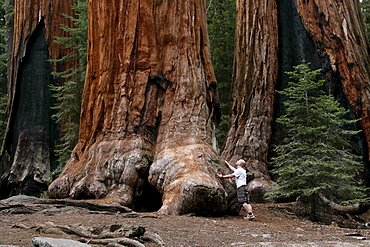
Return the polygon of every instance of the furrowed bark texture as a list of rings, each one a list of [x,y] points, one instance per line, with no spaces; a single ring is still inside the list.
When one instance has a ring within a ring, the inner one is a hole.
[[[71,15],[72,0],[60,1],[24,0],[18,0],[14,3],[14,17],[12,31],[12,51],[9,64],[9,98],[7,112],[9,120],[6,132],[6,139],[4,143],[4,148],[10,155],[10,162],[7,172],[2,176],[1,195],[6,196],[20,194],[38,195],[47,189],[47,183],[50,179],[51,168],[55,161],[53,150],[58,137],[57,127],[51,119],[51,110],[52,102],[51,95],[48,85],[54,81],[51,75],[52,66],[47,60],[51,58],[58,58],[62,53],[59,46],[52,42],[55,36],[61,36],[65,35],[59,27],[61,23],[68,24],[67,19],[61,16],[62,12]]]
[[[113,200],[136,209],[146,204],[166,214],[182,214],[187,212],[218,213],[226,210],[227,190],[232,191],[231,184],[222,185],[216,175],[217,169],[226,170],[212,147],[212,124],[218,109],[216,82],[212,67],[210,62],[204,1],[200,0],[171,1],[153,0],[114,1],[89,1],[89,56],[81,118],[79,141],[70,160],[59,178],[53,182],[49,188],[50,196],[54,198],[97,198]]]
[[[148,79],[151,73],[151,67],[156,72],[156,39],[152,9],[150,1],[89,1],[89,42],[87,76],[84,89],[79,137],[79,141],[70,160],[59,178],[53,182],[49,188],[50,196],[54,198],[61,198],[70,197],[78,199],[83,198],[111,198],[118,201],[123,205],[132,206],[134,202],[134,196],[142,190],[148,174],[149,166],[153,158],[153,140],[151,136],[156,126],[156,111],[158,87],[148,84]]]
[[[199,0],[187,0],[185,1],[165,1],[156,7],[156,27],[166,27],[158,30],[158,46],[164,48],[159,57],[160,66],[169,79],[174,83],[171,89],[167,91],[164,101],[162,119],[159,129],[154,162],[150,169],[149,180],[152,185],[157,187],[163,195],[163,204],[159,212],[169,214],[180,214],[192,211],[198,211],[202,213],[218,213],[226,210],[224,202],[225,191],[219,180],[215,178],[216,168],[221,166],[219,159],[211,145],[213,121],[218,115],[219,107],[217,100],[216,80],[211,63],[207,30],[205,1]]]
[[[370,139],[370,125],[369,104],[370,90],[369,83],[370,79],[369,58],[369,46],[360,10],[360,3],[356,1],[309,1],[297,0],[297,9],[302,19],[304,25],[312,37],[321,56],[327,56],[330,63],[331,69],[330,73],[324,71],[326,80],[332,80],[333,75],[340,79],[341,87],[353,113],[355,118],[361,118],[360,123],[365,141],[364,144],[364,154],[368,162],[369,157]]]
[[[233,164],[239,159],[244,158],[247,162],[247,169],[254,174],[254,179],[249,184],[249,188],[253,201],[263,201],[262,197],[265,190],[271,183],[267,168],[269,145],[272,131],[271,126],[274,114],[275,88],[278,72],[278,38],[277,15],[277,6],[275,1],[267,0],[258,1],[246,0],[238,0],[237,5],[235,45],[234,73],[233,84],[233,101],[229,125],[229,130],[225,145],[222,154],[223,158]]]

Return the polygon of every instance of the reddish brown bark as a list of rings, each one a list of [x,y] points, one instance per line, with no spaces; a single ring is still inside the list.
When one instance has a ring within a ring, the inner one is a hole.
[[[168,214],[178,214],[197,211],[204,213],[218,213],[226,210],[225,202],[227,186],[223,187],[216,175],[217,168],[225,170],[225,166],[221,166],[219,158],[212,147],[212,126],[217,106],[217,94],[215,76],[210,62],[204,1],[198,0],[172,1],[146,0],[112,1],[89,1],[89,57],[82,109],[79,140],[72,157],[59,178],[50,185],[49,190],[51,197],[94,198],[108,198],[128,206],[134,206],[141,193],[148,189],[147,181],[161,193],[162,199],[160,212]]]
[[[140,179],[142,184],[148,172],[148,168],[153,156],[152,150],[153,146],[151,137],[150,128],[155,128],[156,112],[152,110],[150,105],[146,108],[146,98],[156,106],[156,96],[158,89],[153,86],[147,91],[147,85],[152,66],[156,72],[155,31],[150,1],[90,1],[89,6],[89,38],[88,65],[82,107],[79,142],[74,151],[72,158],[67,164],[61,176],[53,183],[49,189],[51,197],[94,198],[110,197],[116,199],[124,205],[132,206],[135,191]],[[144,115],[140,114],[145,111]]]
[[[215,176],[216,168],[219,164],[219,159],[211,145],[212,141],[213,114],[216,109],[212,106],[208,108],[207,104],[216,103],[217,98],[211,84],[216,82],[211,63],[208,42],[204,1],[182,1],[171,3],[170,1],[165,4],[158,5],[156,26],[161,27],[168,26],[159,30],[158,47],[165,47],[159,60],[164,71],[174,83],[173,87],[166,94],[163,113],[159,131],[154,162],[150,169],[149,181],[163,193],[163,205],[160,212],[167,213],[184,213],[188,210],[217,211],[226,210],[220,204],[224,195],[224,190]]]
[[[246,160],[248,164],[248,168],[254,175],[254,180],[249,183],[249,188],[252,192],[253,200],[262,200],[261,196],[266,187],[272,183],[268,173],[267,166],[269,146],[272,131],[271,126],[273,119],[274,111],[275,87],[278,71],[278,41],[277,10],[276,1],[266,0],[261,1],[245,0],[238,0],[237,5],[235,45],[234,73],[233,82],[233,101],[229,125],[229,130],[222,154],[222,157],[234,164],[237,160],[242,158]]]
[[[370,150],[370,124],[369,103],[370,91],[369,84],[370,78],[369,61],[369,46],[360,10],[360,5],[359,1],[342,1],[338,0],[332,1],[309,1],[297,0],[297,7],[306,28],[316,43],[320,53],[329,56],[331,65],[333,71],[339,74],[341,81],[343,90],[357,118],[361,118],[360,123],[363,130],[366,141],[366,149],[368,154]]]

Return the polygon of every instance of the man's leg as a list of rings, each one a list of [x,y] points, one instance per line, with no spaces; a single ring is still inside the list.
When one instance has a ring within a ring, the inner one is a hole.
[[[252,210],[252,206],[250,204],[244,203],[243,206],[247,212],[249,214],[253,214]]]
[[[245,208],[248,214],[245,218],[244,216],[244,219],[251,220],[253,220],[255,217],[252,211],[252,206],[248,203],[244,203],[243,206],[243,208]]]

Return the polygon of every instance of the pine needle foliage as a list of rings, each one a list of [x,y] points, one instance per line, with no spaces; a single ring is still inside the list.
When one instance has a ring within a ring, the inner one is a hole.
[[[288,97],[284,104],[286,108],[286,114],[278,118],[277,122],[286,127],[287,136],[283,143],[275,148],[277,156],[272,161],[275,168],[271,172],[277,176],[277,184],[266,196],[270,199],[304,197],[310,198],[311,208],[316,208],[316,199],[319,194],[329,195],[339,201],[348,201],[365,198],[364,188],[359,185],[356,179],[356,172],[362,169],[361,159],[351,153],[351,145],[348,137],[359,133],[345,128],[359,120],[349,120],[344,117],[348,112],[336,101],[332,95],[327,95],[322,89],[325,80],[316,80],[321,73],[321,69],[313,70],[309,69],[310,64],[303,61],[303,64],[294,67],[294,71],[287,73],[292,80],[287,88],[277,92]]]
[[[0,0],[0,148],[3,142],[6,128],[6,120],[5,114],[8,97],[7,88],[7,68],[8,58],[7,53],[8,55],[7,44],[8,40],[7,29],[8,19],[12,17],[13,13],[12,6],[10,6],[8,2],[4,0]],[[1,154],[1,147],[0,152]]]
[[[57,112],[53,115],[53,119],[61,125],[62,132],[61,143],[57,146],[56,151],[60,165],[55,174],[59,173],[68,160],[73,149],[77,144],[82,95],[86,73],[87,55],[87,37],[88,27],[87,4],[87,0],[79,0],[73,7],[76,13],[76,17],[67,15],[63,17],[70,19],[73,24],[73,28],[66,25],[61,25],[61,28],[68,33],[68,37],[56,37],[55,42],[65,48],[72,51],[64,57],[51,61],[61,65],[59,67],[68,67],[68,69],[52,73],[58,80],[60,84],[50,85],[53,92],[53,96],[57,102],[53,108]]]
[[[231,88],[233,64],[234,52],[234,39],[236,10],[236,0],[207,0],[207,14],[208,30],[211,48],[211,52],[212,62],[217,80],[218,84],[218,90],[221,103],[221,109],[222,113],[221,120],[218,125],[216,131],[216,137],[220,147],[224,142],[227,135],[229,118],[231,105]]]
[[[370,0],[362,0],[361,3],[361,10],[363,17],[366,31],[369,41],[370,39]]]

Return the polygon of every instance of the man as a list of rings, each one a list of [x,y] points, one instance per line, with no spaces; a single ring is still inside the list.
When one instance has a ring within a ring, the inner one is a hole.
[[[235,178],[236,185],[237,189],[237,195],[238,203],[247,211],[248,215],[243,219],[251,220],[255,218],[255,217],[252,211],[252,207],[249,202],[249,198],[247,192],[247,176],[246,171],[244,167],[246,163],[243,159],[241,159],[236,162],[237,169],[232,166],[227,162],[226,162],[229,167],[233,172],[232,174],[226,175],[219,174],[217,175],[221,178]]]

